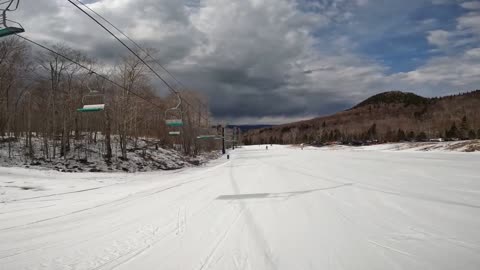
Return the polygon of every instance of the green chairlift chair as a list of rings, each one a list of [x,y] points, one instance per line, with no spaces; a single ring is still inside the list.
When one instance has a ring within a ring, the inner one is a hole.
[[[182,118],[182,112],[180,108],[182,101],[182,100],[179,94],[177,94],[178,102],[178,104],[173,108],[167,109],[165,112],[165,122],[168,127],[176,129],[184,126],[184,124]],[[177,136],[181,134],[182,133],[178,130],[171,130],[170,132],[169,130],[169,135],[173,136]]]
[[[101,93],[96,90],[91,89],[87,82],[87,88],[89,89],[89,93],[86,95],[82,97],[82,101],[83,107],[78,109],[77,108],[77,112],[96,112],[105,110],[105,99],[104,94]],[[92,74],[94,73],[90,73],[90,75]]]
[[[19,0],[15,1],[16,0],[9,0],[11,1],[6,1],[0,4],[0,5],[4,4],[8,5],[4,8],[0,8],[0,22],[1,26],[0,31],[0,37],[3,37],[12,35],[24,32],[25,31],[23,27],[17,22],[13,21],[7,19],[7,12],[10,11],[14,11],[18,8],[19,4]],[[9,25],[12,23],[17,25],[18,26],[13,26]]]

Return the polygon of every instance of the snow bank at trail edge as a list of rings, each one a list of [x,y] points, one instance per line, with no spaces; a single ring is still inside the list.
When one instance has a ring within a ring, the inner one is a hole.
[[[418,151],[439,152],[473,152],[480,153],[480,140],[471,140],[469,141],[438,142],[412,142],[392,143],[362,146],[334,145],[325,146],[321,147],[317,147],[309,146],[308,149],[315,150],[324,150],[328,151],[335,150],[358,151],[403,151],[414,152]]]

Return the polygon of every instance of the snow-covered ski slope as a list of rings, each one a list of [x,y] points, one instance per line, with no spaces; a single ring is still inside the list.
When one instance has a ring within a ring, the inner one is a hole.
[[[355,151],[342,150],[330,151],[274,146],[267,151],[264,146],[252,146],[232,151],[230,160],[222,159],[209,163],[206,167],[154,173],[130,174],[67,174],[56,172],[9,168],[0,168],[0,269],[220,269],[286,269],[422,269],[480,269],[480,155],[468,153]]]

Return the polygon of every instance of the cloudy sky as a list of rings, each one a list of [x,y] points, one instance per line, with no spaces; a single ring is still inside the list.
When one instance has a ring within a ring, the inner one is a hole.
[[[85,0],[91,8],[105,16],[143,46],[158,49],[158,59],[188,87],[207,94],[215,117],[235,123],[280,123],[327,114],[348,108],[373,94],[391,90],[404,90],[427,96],[437,96],[480,88],[480,1],[448,0]],[[114,63],[127,52],[101,29],[77,10],[66,0],[21,0],[20,10],[9,17],[21,22],[27,31],[24,35],[41,42],[55,43],[60,42],[76,48],[107,63]]]

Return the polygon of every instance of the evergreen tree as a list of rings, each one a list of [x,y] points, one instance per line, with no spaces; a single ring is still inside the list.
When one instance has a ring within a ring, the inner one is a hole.
[[[376,123],[374,123],[369,129],[367,132],[367,138],[371,140],[376,138],[377,136]]]
[[[328,138],[330,140],[328,141],[332,141],[335,140],[334,133],[335,132],[331,131],[330,130]]]
[[[415,139],[415,133],[412,131],[410,131],[407,136],[407,140],[412,141]]]
[[[473,129],[471,129],[468,134],[468,139],[472,140],[475,139],[476,139],[477,135]]]
[[[458,136],[459,137],[462,139],[467,139],[468,137],[469,128],[468,125],[467,117],[464,114],[464,117],[462,119]]]
[[[468,128],[468,124],[466,115],[464,115],[462,119],[460,128],[463,130],[469,129]]]
[[[320,139],[322,143],[324,143],[328,141],[328,132],[324,130],[322,133],[321,138],[322,139]]]
[[[423,132],[423,131],[419,133],[416,138],[417,141],[425,141],[427,140],[427,136],[425,132]]]
[[[398,129],[397,136],[397,140],[400,141],[405,141],[407,138],[405,133],[402,129]]]
[[[334,132],[334,140],[336,141],[340,140],[342,136],[341,132],[337,129],[335,129]]]
[[[395,135],[391,129],[389,128],[386,133],[385,138],[386,141],[388,142],[392,142],[397,141],[397,138],[396,140]]]
[[[459,132],[455,122],[454,121],[451,127],[446,133],[446,137],[449,138],[458,138]]]

